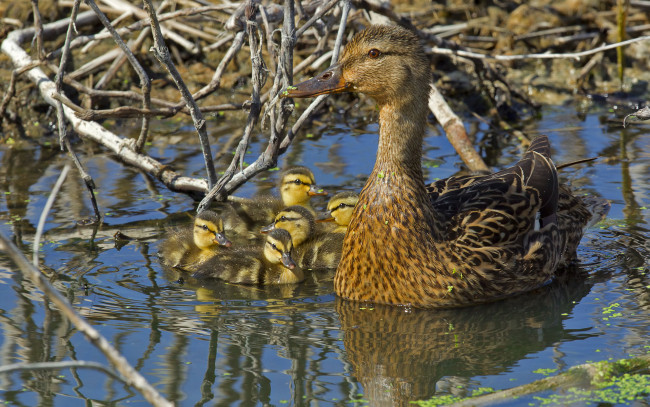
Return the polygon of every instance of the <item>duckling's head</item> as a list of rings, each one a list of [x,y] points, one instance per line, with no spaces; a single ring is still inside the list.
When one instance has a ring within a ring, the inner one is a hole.
[[[267,236],[264,248],[264,255],[267,260],[273,264],[277,264],[282,263],[287,268],[292,270],[296,267],[296,263],[292,260],[291,254],[293,247],[291,236],[288,231],[281,229],[273,229]]]
[[[304,206],[308,205],[310,198],[316,195],[326,195],[327,193],[317,187],[312,171],[306,167],[302,166],[296,166],[288,169],[283,172],[281,176],[280,187],[280,192],[284,207],[285,206],[300,205]]]
[[[345,191],[339,193],[332,197],[328,203],[327,208],[330,213],[333,220],[340,226],[348,226],[354,209],[359,199],[358,195],[354,192],[349,191]]]
[[[325,94],[353,91],[363,93],[373,97],[380,106],[397,99],[423,95],[422,103],[426,105],[426,96],[429,91],[429,82],[431,78],[430,63],[420,43],[419,39],[412,31],[396,26],[372,25],[354,36],[345,48],[338,62],[319,75],[309,80],[288,88],[283,94],[284,97],[309,97]]]
[[[232,244],[224,235],[223,220],[215,212],[208,210],[202,210],[196,217],[194,221],[194,227],[193,231],[194,243],[201,249],[207,249],[217,244],[228,247]]]
[[[262,233],[268,232],[277,229],[283,229],[289,232],[295,246],[299,246],[314,233],[315,225],[314,215],[309,210],[302,206],[296,205],[284,209],[276,215],[273,223],[263,228]]]

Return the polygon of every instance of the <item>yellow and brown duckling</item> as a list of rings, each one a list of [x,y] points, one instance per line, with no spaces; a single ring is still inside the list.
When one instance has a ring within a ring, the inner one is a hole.
[[[316,220],[316,222],[333,222],[337,225],[330,230],[331,233],[345,233],[350,222],[354,208],[359,200],[358,194],[350,191],[344,191],[333,196],[328,203],[327,208],[330,214],[330,216],[326,218]]]
[[[294,246],[294,253],[293,257],[297,264],[304,268],[333,268],[337,266],[341,255],[341,250],[344,234],[340,233],[330,233],[326,232],[317,226],[313,214],[308,210],[301,206],[295,205],[284,209],[277,214],[273,223],[265,227],[260,230],[264,233],[278,229],[285,229],[290,233]]]
[[[380,128],[376,164],[360,195],[344,240],[342,256],[334,280],[335,291],[341,298],[391,304],[409,304],[419,307],[456,307],[491,301],[537,288],[553,278],[558,267],[575,258],[575,242],[580,240],[584,228],[592,219],[604,216],[608,207],[607,203],[593,206],[558,183],[557,171],[550,157],[550,143],[545,135],[534,139],[522,159],[512,167],[494,174],[448,183],[454,187],[441,190],[436,197],[427,193],[421,167],[422,147],[427,121],[431,75],[430,62],[414,33],[401,27],[376,25],[356,34],[341,55],[339,62],[314,78],[289,88],[283,94],[288,97],[304,97],[343,92],[361,92],[371,97],[378,103]]]
[[[233,206],[243,221],[250,226],[267,224],[273,220],[275,214],[285,207],[296,205],[302,206],[315,213],[311,205],[310,201],[313,196],[327,195],[328,194],[317,186],[313,173],[309,168],[302,166],[294,166],[283,171],[280,177],[279,188],[280,198],[270,197],[271,196],[248,199],[233,199]]]
[[[276,228],[267,235],[262,252],[250,250],[236,250],[213,258],[204,264],[192,275],[199,279],[218,279],[235,284],[260,285],[274,285],[298,283],[304,280],[304,273],[296,264],[292,258],[293,245],[290,234],[285,230]]]
[[[222,248],[231,246],[231,242],[224,236],[223,220],[214,211],[205,210],[196,215],[192,227],[177,228],[169,230],[167,238],[160,244],[159,255],[163,264],[192,272],[197,270],[206,261],[222,252]]]

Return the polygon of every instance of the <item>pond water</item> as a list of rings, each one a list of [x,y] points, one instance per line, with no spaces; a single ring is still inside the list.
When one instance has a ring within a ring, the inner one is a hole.
[[[641,123],[622,128],[622,116],[607,106],[576,104],[544,109],[538,120],[525,125],[527,134],[549,134],[556,164],[597,155],[601,160],[564,169],[561,176],[580,193],[599,195],[613,202],[608,219],[587,232],[579,249],[580,265],[567,276],[535,292],[491,304],[455,310],[428,311],[398,307],[370,306],[336,299],[329,272],[310,274],[306,282],[294,287],[254,288],[220,284],[202,285],[161,266],[155,253],[168,225],[188,223],[196,204],[186,195],[173,193],[141,172],[124,166],[96,146],[76,144],[98,188],[97,198],[105,219],[99,230],[75,222],[92,214],[85,187],[71,171],[47,220],[40,255],[43,270],[56,275],[54,283],[76,307],[164,396],[181,406],[345,406],[350,405],[397,406],[439,395],[468,396],[480,388],[504,389],[528,383],[585,362],[624,358],[650,353],[650,232],[650,125]],[[0,364],[71,360],[106,362],[102,355],[77,332],[16,269],[5,253],[0,253]],[[377,125],[372,113],[360,118],[355,113],[341,116],[323,115],[280,159],[280,168],[296,164],[312,167],[319,185],[331,192],[360,189],[374,162]],[[42,208],[66,160],[55,147],[33,145],[21,148],[2,145],[0,149],[0,228],[31,258],[32,242]],[[66,369],[54,371],[26,371],[0,375],[0,400],[10,406],[148,405],[140,394],[102,373],[87,369]],[[148,153],[188,175],[203,176],[203,165],[194,134],[186,123],[174,128],[158,127]],[[429,180],[453,175],[462,165],[439,128],[431,125],[425,143],[423,163]],[[522,151],[517,139],[494,135],[481,123],[467,123],[485,147],[491,167],[498,168],[514,162]],[[215,117],[208,123],[214,146],[224,144],[241,125]],[[272,190],[279,172],[273,171],[244,186],[236,195],[251,196]],[[266,145],[261,135],[250,149],[251,162]],[[136,239],[117,246],[112,236],[118,230]],[[221,167],[226,165],[232,154],[214,147]],[[530,396],[509,403],[516,406],[542,403]],[[317,200],[315,207],[324,208],[325,198]]]

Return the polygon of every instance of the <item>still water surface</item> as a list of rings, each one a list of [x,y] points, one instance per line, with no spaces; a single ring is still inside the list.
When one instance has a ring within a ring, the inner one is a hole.
[[[167,398],[183,406],[348,406],[352,402],[375,406],[396,406],[435,395],[467,395],[481,387],[501,389],[522,385],[582,363],[647,354],[650,350],[650,234],[648,230],[650,193],[650,124],[637,124],[623,130],[620,117],[601,106],[592,106],[587,113],[571,105],[544,110],[539,121],[527,125],[525,132],[550,134],[556,163],[598,155],[604,158],[594,163],[568,168],[561,173],[581,193],[603,196],[613,203],[608,219],[587,232],[579,249],[580,265],[565,278],[535,292],[496,303],[457,310],[426,311],[397,307],[368,306],[336,299],[329,272],[314,273],[301,285],[260,289],[216,283],[204,286],[160,265],[155,255],[166,226],[187,223],[196,203],[184,195],[172,193],[140,171],[125,167],[96,147],[78,144],[85,162],[98,187],[97,198],[106,220],[97,231],[74,222],[92,213],[84,187],[75,176],[69,176],[47,220],[41,253],[42,269],[57,275],[55,284],[87,319]],[[23,279],[4,253],[0,253],[0,364],[70,360],[105,361],[101,354],[53,309],[28,280]],[[312,167],[318,183],[328,191],[360,190],[374,162],[377,126],[373,117],[366,119],[343,118],[333,125],[317,123],[280,160],[280,168],[296,164]],[[53,146],[14,148],[0,145],[0,231],[11,236],[30,258],[36,223],[65,160]],[[11,406],[147,405],[143,398],[121,383],[90,369],[0,374],[0,399]],[[148,153],[184,173],[202,177],[203,163],[191,128],[181,127],[156,133]],[[424,147],[426,173],[430,180],[454,175],[461,164],[445,137],[432,125]],[[516,139],[494,138],[483,125],[475,124],[477,138],[489,146],[489,164],[497,169],[515,161],[522,151]],[[279,172],[271,172],[238,190],[240,197],[272,191]],[[226,142],[238,125],[215,119],[210,124],[215,147]],[[118,230],[137,239],[117,246],[112,236]],[[266,145],[262,136],[251,148],[251,162]],[[220,165],[225,166],[232,155],[214,148]],[[514,406],[539,402],[529,397],[514,402]],[[315,207],[323,209],[327,198],[316,201]]]

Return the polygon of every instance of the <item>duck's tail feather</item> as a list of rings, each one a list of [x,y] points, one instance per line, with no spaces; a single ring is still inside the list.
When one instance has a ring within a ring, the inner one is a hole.
[[[581,196],[580,198],[587,209],[591,215],[590,219],[587,222],[583,228],[583,232],[588,228],[593,226],[602,220],[606,217],[611,207],[611,202],[601,197],[587,196]]]

